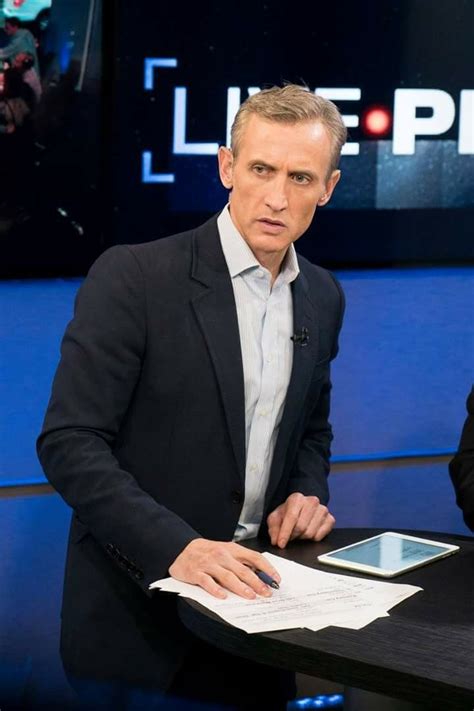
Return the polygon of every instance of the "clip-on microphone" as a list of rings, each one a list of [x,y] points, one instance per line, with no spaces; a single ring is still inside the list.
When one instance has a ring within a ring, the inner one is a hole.
[[[308,328],[302,327],[299,332],[296,332],[291,338],[295,345],[299,344],[302,348],[307,345],[309,341],[309,333]]]

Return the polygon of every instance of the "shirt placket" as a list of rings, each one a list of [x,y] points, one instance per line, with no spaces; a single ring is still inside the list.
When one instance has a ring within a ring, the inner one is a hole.
[[[276,394],[280,386],[279,358],[277,340],[278,300],[278,289],[269,293],[269,276],[265,282],[266,309],[263,321],[260,345],[262,366],[260,392],[257,400],[250,430],[249,445],[249,488],[248,492],[252,503],[252,518],[261,516],[261,510],[263,499],[263,494],[267,484],[269,469],[270,444],[272,440],[273,416]]]

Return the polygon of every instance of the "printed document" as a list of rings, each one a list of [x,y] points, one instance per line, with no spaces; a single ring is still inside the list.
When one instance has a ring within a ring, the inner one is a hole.
[[[315,631],[331,625],[353,629],[360,629],[376,619],[388,616],[388,610],[419,591],[420,587],[323,572],[285,559],[267,552],[263,554],[281,574],[280,590],[272,590],[272,597],[258,597],[254,600],[248,600],[229,592],[227,598],[223,600],[214,597],[199,587],[170,578],[159,580],[150,585],[150,589],[176,593],[199,603],[221,617],[227,622],[249,633],[264,632],[304,627]]]

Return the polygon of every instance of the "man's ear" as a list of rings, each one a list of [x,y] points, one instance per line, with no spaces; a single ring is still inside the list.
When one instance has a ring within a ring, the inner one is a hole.
[[[221,181],[224,187],[230,190],[233,185],[233,155],[231,149],[223,146],[220,146],[218,152],[219,173]]]
[[[336,186],[340,179],[341,175],[341,170],[334,170],[329,178],[326,182],[325,190],[323,194],[319,199],[317,203],[318,206],[323,206],[327,204],[331,198],[333,192]]]

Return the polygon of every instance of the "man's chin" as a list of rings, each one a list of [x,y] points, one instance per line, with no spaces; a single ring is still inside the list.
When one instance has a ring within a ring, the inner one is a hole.
[[[248,242],[250,248],[255,255],[268,255],[268,256],[285,253],[291,243],[286,240],[278,239],[274,237],[270,237],[265,235]]]

